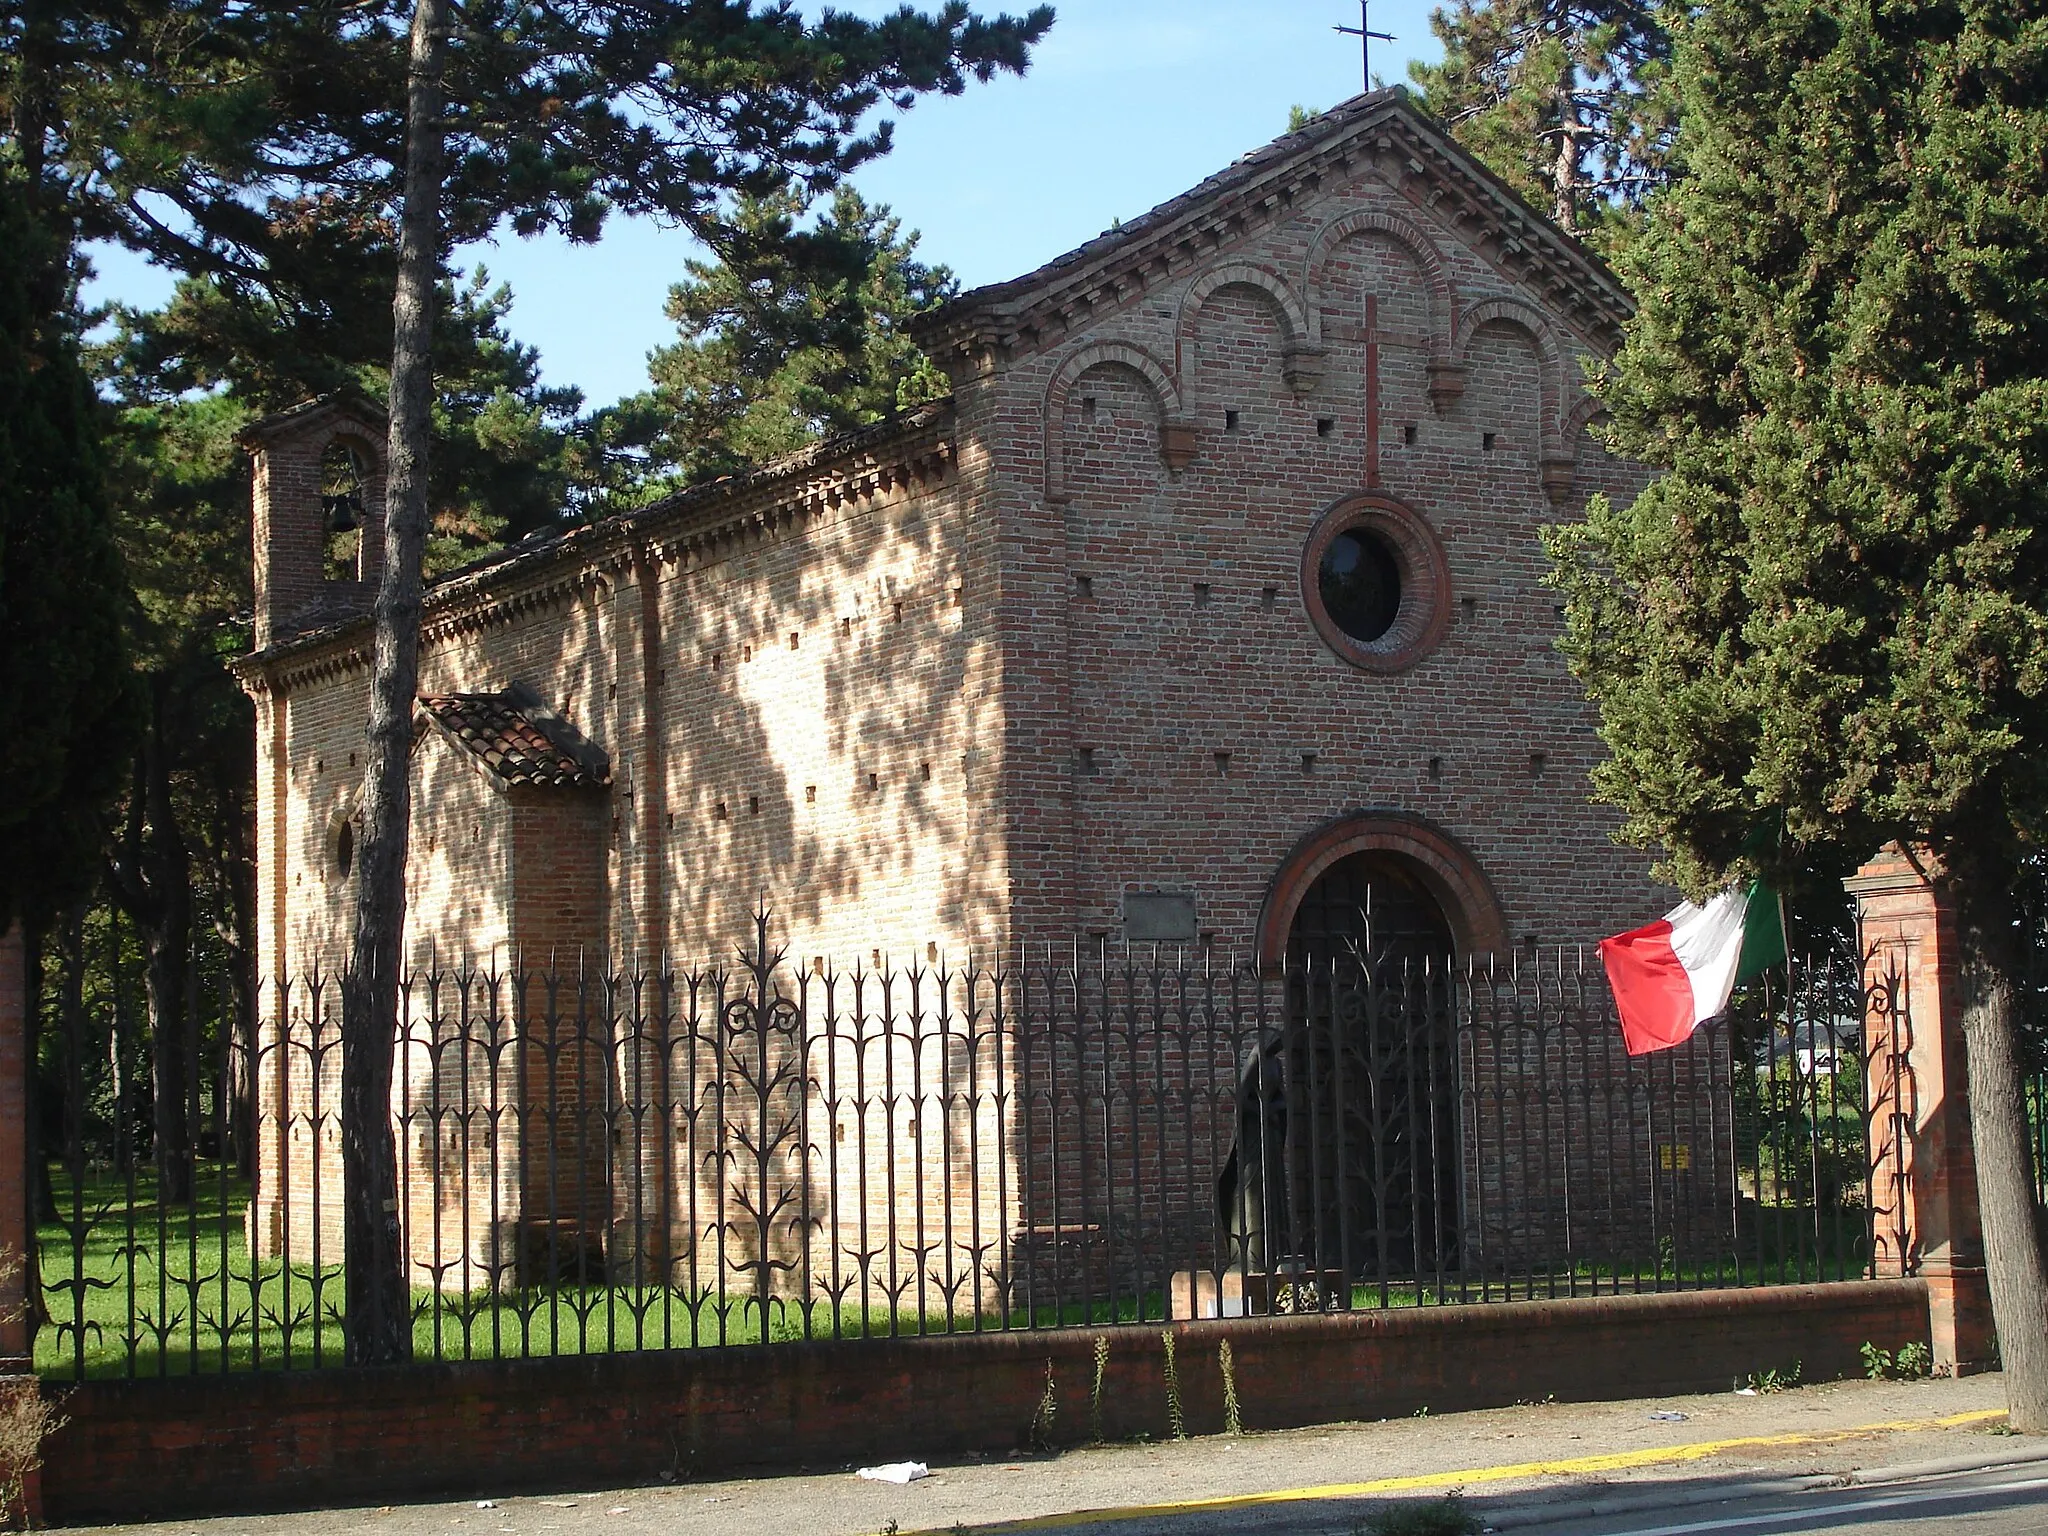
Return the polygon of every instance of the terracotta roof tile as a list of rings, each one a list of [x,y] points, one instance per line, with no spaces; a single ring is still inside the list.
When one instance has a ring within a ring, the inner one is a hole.
[[[604,787],[609,777],[594,772],[578,756],[554,740],[510,694],[501,693],[422,696],[419,704],[449,738],[469,752],[493,775],[508,786],[575,789]]]

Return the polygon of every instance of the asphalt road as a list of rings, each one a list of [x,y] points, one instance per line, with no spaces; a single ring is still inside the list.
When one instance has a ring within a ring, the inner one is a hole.
[[[1883,1473],[1846,1487],[1840,1478],[1810,1479],[1806,1487],[1757,1492],[1754,1481],[1707,1478],[1677,1480],[1647,1489],[1610,1490],[1604,1502],[1621,1510],[1597,1514],[1598,1504],[1574,1498],[1527,1505],[1513,1496],[1471,1499],[1468,1508],[1503,1536],[1836,1536],[2039,1536],[2048,1531],[2048,1460],[2035,1459],[2013,1465],[1888,1477]],[[1076,1536],[1344,1536],[1370,1528],[1368,1520],[1379,1509],[1406,1501],[1310,1501],[1268,1508],[1178,1512],[1147,1516],[1123,1512],[1102,1523],[1037,1523],[1009,1528],[1018,1533],[1055,1529]]]
[[[2048,1531],[2048,1463],[2036,1462],[1848,1487],[1823,1486],[1796,1493],[1712,1501],[1697,1498],[1609,1518],[1569,1517],[1563,1522],[1520,1528],[1537,1536],[1703,1536],[1826,1536],[1830,1533],[1860,1533],[1868,1536],[2037,1536]]]

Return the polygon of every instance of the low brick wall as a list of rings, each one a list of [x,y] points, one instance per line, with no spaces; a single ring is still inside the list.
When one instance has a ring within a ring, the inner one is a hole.
[[[1056,1446],[1090,1438],[1095,1339],[1109,1340],[1101,1429],[1111,1439],[1168,1432],[1162,1334],[1159,1325],[1087,1331],[810,1344],[106,1384],[52,1390],[67,1421],[51,1441],[41,1483],[44,1519],[67,1523],[615,1485],[1010,1450],[1026,1443],[1051,1370],[1057,1406],[1049,1438]],[[1799,1363],[1808,1382],[1859,1374],[1865,1340],[1889,1349],[1930,1336],[1925,1282],[1904,1280],[1175,1324],[1172,1329],[1187,1431],[1212,1434],[1224,1425],[1218,1344],[1230,1340],[1244,1427],[1255,1430],[1486,1407],[1534,1399],[1587,1400],[1728,1388],[1737,1375]]]

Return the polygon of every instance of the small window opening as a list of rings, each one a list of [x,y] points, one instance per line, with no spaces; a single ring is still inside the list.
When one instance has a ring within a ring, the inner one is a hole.
[[[1314,752],[1303,752],[1301,756],[1301,771],[1305,776],[1314,774],[1317,768],[1318,754]]]
[[[713,653],[710,658],[710,665],[712,670],[716,671],[722,669],[722,656],[717,653]]]
[[[952,590],[951,596],[952,604],[956,608],[964,605],[964,586],[956,585]]]
[[[1333,434],[1335,425],[1334,419],[1329,417],[1318,417],[1316,423],[1317,435],[1322,438],[1328,438]]]
[[[1418,430],[1415,424],[1405,424],[1402,429],[1403,445],[1411,448],[1417,444],[1418,436]]]
[[[798,650],[800,646],[800,632],[791,632],[788,640],[789,648],[792,652]]]
[[[1497,434],[1493,432],[1487,432],[1482,435],[1482,451],[1491,452],[1496,448]]]
[[[1212,593],[1212,586],[1208,583],[1194,583],[1193,588],[1193,596],[1195,607],[1205,607],[1210,604]]]
[[[879,774],[870,772],[867,776],[867,787],[870,792],[877,792],[879,789]]]
[[[1099,772],[1096,749],[1092,747],[1080,747],[1077,753],[1077,772],[1083,776],[1096,776]]]
[[[363,463],[356,449],[347,443],[337,442],[330,444],[322,456],[320,468],[320,497],[323,520],[323,576],[326,581],[356,581],[361,579],[361,531],[366,512]]]
[[[728,815],[726,803],[721,801],[716,803],[714,809],[714,819],[722,821],[726,819]]]
[[[1094,585],[1092,576],[1077,574],[1075,578],[1077,596],[1085,599],[1094,597]]]
[[[345,817],[341,822],[335,837],[334,850],[335,869],[342,880],[347,880],[352,874],[355,849],[355,838],[352,822]]]
[[[1443,775],[1443,759],[1439,756],[1431,756],[1428,761],[1428,775],[1433,780],[1440,780]]]
[[[805,788],[805,802],[815,804],[817,796],[817,786],[808,784]]]
[[[902,622],[904,614],[904,604],[899,601],[893,604],[893,621],[899,624]]]
[[[1466,596],[1461,599],[1461,607],[1463,618],[1468,624],[1476,618],[1476,598],[1472,596]]]
[[[758,816],[760,813],[760,800],[758,796],[749,796],[749,809],[750,815]]]
[[[1261,606],[1266,609],[1272,609],[1277,606],[1278,588],[1270,586],[1262,588],[1261,595]]]
[[[920,764],[920,777],[922,782],[930,782],[932,777],[931,767],[929,763],[925,762]]]
[[[1213,756],[1217,774],[1224,777],[1229,775],[1231,759],[1231,754],[1227,752],[1215,752]]]
[[[1094,397],[1083,397],[1081,404],[1081,416],[1084,421],[1093,421],[1097,414],[1098,400]]]
[[[1539,750],[1529,753],[1529,766],[1531,775],[1541,777],[1547,768],[1547,753]]]
[[[1226,409],[1225,414],[1225,431],[1234,432],[1238,430],[1240,425],[1240,412],[1234,409]]]
[[[843,617],[841,623],[841,631],[843,636],[850,636],[852,629],[852,619],[849,617]]]

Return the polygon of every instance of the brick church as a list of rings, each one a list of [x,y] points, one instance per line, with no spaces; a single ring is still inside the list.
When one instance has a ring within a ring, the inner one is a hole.
[[[953,380],[952,398],[635,513],[516,546],[430,586],[424,632],[409,926],[441,955],[698,959],[726,953],[761,899],[806,959],[980,951],[1073,934],[1208,944],[1274,958],[1373,897],[1384,928],[1472,955],[1614,932],[1662,909],[1641,856],[1610,844],[1610,815],[1587,803],[1593,719],[1552,645],[1560,626],[1537,531],[1599,493],[1630,498],[1644,475],[1592,441],[1581,361],[1613,347],[1629,301],[1599,261],[1524,205],[1395,88],[1356,97],[1156,209],[1015,280],[967,293],[924,320],[919,340]],[[377,562],[374,528],[350,533],[338,462],[378,506],[382,423],[365,407],[334,399],[271,419],[248,434],[255,472],[256,650],[240,670],[258,705],[262,969],[285,975],[345,949]]]
[[[1375,952],[1480,957],[1596,938],[1646,920],[1667,901],[1588,795],[1599,747],[1589,706],[1564,668],[1538,528],[1645,481],[1591,438],[1583,364],[1615,346],[1629,301],[1601,263],[1520,201],[1396,89],[1356,97],[1160,207],[1017,279],[965,294],[922,320],[918,339],[951,379],[952,396],[787,459],[591,526],[535,537],[431,584],[425,603],[409,875],[410,958],[570,974],[728,961],[762,903],[799,973],[1013,955],[1078,935],[1277,965],[1365,938]],[[257,648],[238,668],[257,705],[261,971],[303,979],[345,955],[362,784],[383,423],[364,402],[330,398],[253,427]],[[610,1215],[583,1249],[652,1255],[699,1287],[728,1279],[727,1219],[661,1215],[686,1188],[724,1212],[728,1185],[703,1186],[702,1119],[664,1102],[655,1149],[561,1128],[633,1097],[631,1062],[597,1059],[566,1074],[546,1051],[500,1082],[497,1046],[451,1077],[438,1022],[401,1065],[394,1103],[520,1103],[519,1178],[484,1152],[457,1196],[432,1170],[474,1127],[436,1121],[408,1138],[406,1207],[416,1259],[440,1286],[500,1285],[531,1230],[557,1231],[561,1167]],[[762,1208],[808,1187],[843,1142],[893,1193],[855,1214],[907,1233],[938,1211],[982,1233],[1114,1233],[1118,1188],[1040,1198],[1040,1177],[1087,1121],[1050,1108],[1035,1126],[990,1102],[970,1114],[995,1156],[962,1173],[955,1138],[864,1108],[794,1104],[782,1124],[837,1123],[835,1134],[756,1171]],[[274,1105],[251,1231],[261,1253],[333,1242],[333,1066],[318,1018],[265,1034]],[[1466,1255],[1504,1250],[1452,1209],[1503,1209],[1518,1233],[1561,1197],[1485,1160],[1504,1132],[1481,1124],[1467,1095],[1430,1099],[1443,1230]],[[1240,1060],[1224,1051],[1205,1108],[1179,1107],[1186,1154],[1158,1161],[1145,1242],[1206,1243]],[[914,1026],[878,1049],[941,1080],[954,1046]],[[1019,1268],[976,1245],[946,1258],[977,1289]],[[1593,1188],[1604,1143],[1588,1126],[1556,1163]],[[953,1194],[919,1205],[882,1175],[916,1167]],[[866,1034],[793,1084],[827,1080],[874,1045]],[[821,1251],[880,1264],[877,1247],[833,1231]],[[1403,1218],[1421,1255],[1422,1196]]]

